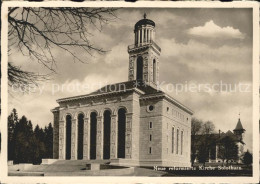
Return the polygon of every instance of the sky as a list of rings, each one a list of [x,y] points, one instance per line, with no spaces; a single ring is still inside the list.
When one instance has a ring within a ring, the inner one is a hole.
[[[155,41],[162,49],[159,61],[159,79],[160,87],[176,99],[194,111],[194,117],[207,121],[212,121],[216,127],[216,131],[220,130],[224,132],[234,129],[240,115],[242,125],[246,129],[245,138],[246,148],[252,150],[252,24],[252,13],[250,9],[233,9],[225,8],[221,9],[179,8],[160,9],[124,8],[117,11],[117,19],[103,26],[102,32],[91,27],[93,36],[89,38],[94,44],[108,51],[105,55],[95,54],[91,57],[86,53],[77,53],[87,63],[74,62],[72,57],[67,53],[56,48],[52,48],[57,61],[56,73],[51,80],[40,84],[39,89],[31,89],[31,93],[25,94],[14,92],[9,95],[9,112],[15,107],[20,117],[24,115],[31,120],[34,126],[38,124],[44,126],[53,121],[53,116],[50,110],[58,105],[55,101],[60,98],[85,94],[95,90],[104,85],[128,80],[128,59],[127,46],[134,44],[134,24],[142,18],[145,11],[148,18],[156,23],[156,32]],[[27,70],[42,73],[50,72],[38,63],[29,59],[18,52],[13,52],[9,57],[9,61]],[[79,90],[72,90],[76,83],[79,86],[89,86]],[[217,86],[227,84],[229,89],[224,86],[221,91],[219,87],[212,89]],[[185,91],[176,91],[178,86],[182,86]]]

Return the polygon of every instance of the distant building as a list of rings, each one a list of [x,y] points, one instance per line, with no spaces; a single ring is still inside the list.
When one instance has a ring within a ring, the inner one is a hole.
[[[242,157],[244,153],[244,148],[245,144],[243,138],[244,140],[244,136],[245,130],[242,125],[240,118],[239,118],[236,126],[232,133],[229,129],[226,133],[219,131],[219,133],[202,135],[193,135],[192,138],[192,144],[194,144],[196,149],[196,151],[197,155],[199,152],[199,148],[201,141],[205,141],[204,146],[207,146],[206,152],[207,151],[206,161],[211,163],[214,162],[223,162],[223,151],[225,151],[220,148],[227,149],[224,147],[225,141],[233,141],[235,145],[237,145],[236,155],[229,155],[230,159],[230,161],[238,163],[242,163]],[[198,154],[195,158],[195,162],[199,162]]]
[[[54,158],[64,160],[77,160],[81,159],[88,160],[109,160],[113,163],[124,165],[148,165],[152,166],[156,165],[169,166],[190,166],[191,128],[191,117],[193,113],[190,109],[182,104],[172,97],[157,88],[159,77],[159,57],[162,49],[155,42],[155,23],[145,17],[135,24],[134,31],[135,41],[133,45],[128,46],[129,62],[128,81],[116,84],[108,85],[90,94],[65,98],[57,100],[59,106],[52,110],[54,117],[54,141],[53,152]]]

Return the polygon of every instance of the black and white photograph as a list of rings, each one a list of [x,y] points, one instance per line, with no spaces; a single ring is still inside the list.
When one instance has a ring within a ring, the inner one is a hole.
[[[3,49],[2,88],[6,87],[5,92],[7,99],[2,98],[2,131],[6,130],[2,138],[8,144],[2,150],[6,158],[6,179],[38,177],[38,179],[68,177],[63,180],[68,182],[78,178],[96,179],[115,178],[130,177],[129,182],[137,178],[151,178],[146,181],[158,181],[162,178],[169,182],[192,177],[196,181],[211,182],[213,176],[220,181],[246,181],[259,181],[259,108],[255,100],[259,101],[259,76],[255,72],[259,70],[259,43],[254,40],[259,40],[259,15],[258,4],[248,3],[213,4],[190,6],[186,4],[175,6],[169,3],[143,2],[132,4],[121,2],[111,4],[98,2],[60,4],[50,3],[18,4],[4,3],[5,8],[2,17],[5,28],[1,37],[6,33],[6,45]]]

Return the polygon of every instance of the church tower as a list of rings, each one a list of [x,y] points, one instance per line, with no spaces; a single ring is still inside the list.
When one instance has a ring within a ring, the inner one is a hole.
[[[243,127],[241,122],[240,117],[239,117],[236,127],[233,131],[236,136],[241,140],[243,140],[244,136],[245,129]]]
[[[128,79],[129,81],[136,80],[139,82],[143,82],[151,86],[156,87],[158,83],[159,77],[159,57],[161,52],[161,48],[155,43],[155,23],[151,20],[146,18],[146,14],[144,14],[144,18],[138,21],[135,25],[134,30],[134,34],[135,38],[134,40],[134,44],[128,46],[129,60],[129,72]]]

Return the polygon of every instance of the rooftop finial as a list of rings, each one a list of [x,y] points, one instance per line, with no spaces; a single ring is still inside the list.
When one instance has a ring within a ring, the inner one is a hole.
[[[239,112],[239,120],[240,118],[240,110]]]
[[[146,15],[147,16],[145,12],[144,14],[144,19],[146,19]]]

